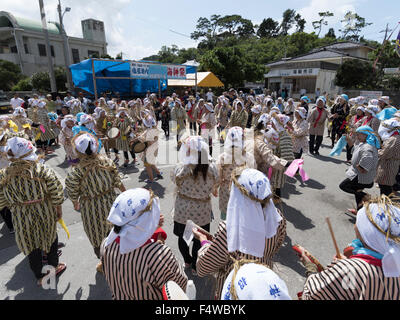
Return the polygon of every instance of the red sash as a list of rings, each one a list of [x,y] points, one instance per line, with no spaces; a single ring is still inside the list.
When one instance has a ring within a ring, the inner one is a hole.
[[[368,116],[370,117],[366,117],[368,118],[364,121],[363,126],[364,126],[374,117],[372,116]]]
[[[188,110],[188,115],[192,121],[193,120],[194,120],[192,115],[193,109],[195,106],[193,103],[189,111]]]
[[[316,128],[317,124],[321,117],[323,112],[323,109],[317,108],[317,110],[319,113],[319,114],[314,124],[314,128]]]
[[[357,258],[361,259],[370,264],[375,266],[382,267],[382,260],[376,258],[369,255],[361,254],[356,254],[358,255],[353,255],[349,258],[352,259]]]
[[[167,235],[165,231],[161,228],[158,228],[153,234],[149,240],[144,244],[143,243],[142,247],[146,245],[157,241],[158,239],[158,237],[160,234],[164,241],[165,240],[167,239]],[[118,236],[115,240],[116,243],[120,244],[120,237]]]
[[[396,131],[391,135],[394,136],[399,135],[399,133],[400,132]]]

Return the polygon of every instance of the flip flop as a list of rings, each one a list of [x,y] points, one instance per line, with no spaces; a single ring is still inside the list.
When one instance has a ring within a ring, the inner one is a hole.
[[[302,257],[304,252],[305,257],[309,260],[309,261],[317,266],[318,272],[322,272],[324,269],[324,268],[320,262],[310,253],[304,248],[298,245],[294,245],[292,248],[297,254],[300,257]]]
[[[358,213],[356,209],[347,209],[348,212],[354,214],[352,215],[357,215],[357,213]]]

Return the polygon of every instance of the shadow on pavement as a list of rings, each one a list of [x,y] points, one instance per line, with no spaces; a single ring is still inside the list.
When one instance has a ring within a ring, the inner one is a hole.
[[[325,162],[331,162],[337,164],[347,163],[345,162],[347,161],[340,160],[329,156],[315,155],[314,157]]]
[[[300,186],[304,186],[313,189],[322,190],[326,188],[326,186],[313,179],[309,178],[310,179],[302,183],[302,180],[300,176],[296,176],[297,180],[303,184]]]
[[[151,189],[154,193],[157,196],[161,199],[164,198],[166,188],[161,185],[157,182],[157,178],[154,178],[154,181],[151,183],[146,183],[145,186],[142,187],[146,189]],[[139,182],[144,182],[148,177],[147,173],[144,169],[140,174],[139,178]]]
[[[102,273],[96,272],[96,274],[95,278],[96,282],[94,285],[90,284],[89,285],[89,294],[87,298],[87,300],[110,300],[112,299],[112,295],[107,282],[106,281],[105,277]],[[76,296],[78,296],[79,290],[78,290],[76,294]]]
[[[292,248],[292,246],[296,244],[297,243],[293,244],[291,238],[287,237],[286,235],[284,243],[275,256],[273,260],[274,262],[278,262],[283,265],[291,269],[296,272],[301,276],[305,277],[305,269],[303,265],[301,263],[298,257]],[[275,263],[273,270],[277,270],[276,265]],[[284,272],[279,270],[278,270],[278,272]]]
[[[196,300],[214,300],[214,296],[216,284],[216,279],[212,276],[211,275],[203,277],[194,276],[189,268],[185,272],[188,277],[188,280],[193,280],[194,283],[196,288]]]
[[[70,288],[70,284],[69,282],[64,292],[60,293],[59,294],[58,289],[50,289],[46,290],[38,286],[35,278],[29,266],[28,258],[26,257],[15,267],[15,271],[11,279],[6,284],[6,289],[13,291],[21,291],[13,297],[16,300],[31,300],[33,296],[37,300],[62,300],[64,296]],[[68,269],[65,271],[68,272]]]
[[[312,220],[302,214],[302,212],[292,207],[291,207],[284,203],[282,203],[277,207],[283,211],[283,214],[287,221],[291,222],[293,224],[296,229],[302,230],[306,230],[314,228],[315,226],[312,222]]]

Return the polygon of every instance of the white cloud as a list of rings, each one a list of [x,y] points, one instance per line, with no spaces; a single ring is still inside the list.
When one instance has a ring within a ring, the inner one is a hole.
[[[140,59],[146,56],[157,53],[160,48],[154,48],[150,46],[145,46],[139,45],[140,41],[131,30],[122,28],[123,21],[129,21],[131,12],[127,10],[132,3],[133,5],[133,0],[88,0],[84,1],[76,0],[62,0],[62,8],[71,7],[71,11],[64,14],[64,23],[68,36],[82,37],[81,20],[91,18],[103,21],[105,26],[108,55],[115,56],[122,51],[125,59]],[[1,0],[1,10],[9,12],[16,16],[40,21],[39,4],[37,0],[32,0],[28,2],[25,0]],[[43,0],[45,8],[46,16],[46,21],[59,21],[57,9],[58,0]]]
[[[313,31],[312,22],[315,21],[320,20],[318,13],[328,11],[333,12],[335,16],[327,18],[328,25],[323,27],[321,35],[325,34],[329,28],[334,27],[336,32],[340,28],[341,24],[340,20],[343,20],[344,15],[349,11],[356,12],[356,5],[360,4],[361,0],[311,0],[308,6],[298,10],[301,15],[307,22],[306,31],[310,32]]]

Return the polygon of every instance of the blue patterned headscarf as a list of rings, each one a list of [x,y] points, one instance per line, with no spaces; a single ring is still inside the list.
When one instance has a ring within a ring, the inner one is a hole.
[[[380,144],[379,140],[377,136],[371,127],[367,126],[361,126],[355,131],[358,133],[362,133],[366,135],[367,135],[367,137],[366,142],[371,145],[377,148],[378,149],[380,148]]]

